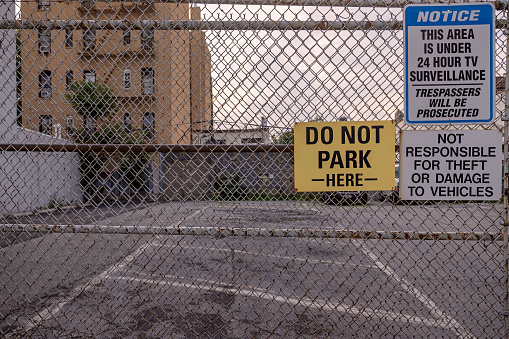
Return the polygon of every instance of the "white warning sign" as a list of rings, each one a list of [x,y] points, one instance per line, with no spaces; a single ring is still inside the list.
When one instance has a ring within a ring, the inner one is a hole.
[[[502,194],[502,133],[498,131],[486,130],[470,131],[403,131],[401,136],[400,157],[400,197],[404,200],[498,200]]]

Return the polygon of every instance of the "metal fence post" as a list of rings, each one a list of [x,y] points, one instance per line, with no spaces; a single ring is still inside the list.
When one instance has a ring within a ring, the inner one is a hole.
[[[504,187],[504,215],[503,225],[504,229],[504,252],[505,274],[505,285],[504,308],[504,316],[505,338],[509,338],[509,325],[508,321],[509,313],[509,245],[508,240],[509,236],[509,208],[508,210],[509,203],[508,198],[509,176],[508,169],[509,171],[509,152],[508,148],[509,142],[509,119],[508,121],[509,113],[509,73],[506,68],[505,80],[505,98],[504,123],[504,181],[503,179]],[[506,29],[507,48],[509,48],[509,31]],[[509,65],[509,53],[506,54],[506,67]]]

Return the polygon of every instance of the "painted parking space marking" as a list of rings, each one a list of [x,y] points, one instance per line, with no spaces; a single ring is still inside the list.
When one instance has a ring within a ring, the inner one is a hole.
[[[345,267],[360,267],[368,269],[376,269],[379,267],[360,263],[356,264],[352,264],[340,261],[335,260],[313,259],[285,256],[269,254],[258,252],[254,252],[239,250],[233,250],[234,253],[247,255],[260,256],[278,259],[282,259],[292,261],[311,263],[316,264],[320,264],[339,265]],[[160,247],[173,248],[191,249],[211,251],[217,251],[222,252],[231,253],[232,250],[227,248],[209,247],[196,246],[180,245],[165,245],[161,244]]]
[[[373,260],[380,270],[394,280],[406,291],[415,297],[437,318],[440,324],[440,327],[453,330],[456,335],[460,338],[475,338],[475,336],[464,328],[460,323],[440,310],[436,304],[428,297],[421,292],[408,281],[400,276],[387,264],[382,263],[377,256],[359,241],[357,240],[352,240],[355,245],[367,256]]]
[[[54,316],[61,311],[64,306],[71,302],[81,294],[89,290],[114,274],[114,273],[125,269],[128,264],[134,260],[149,247],[156,245],[155,241],[161,237],[157,235],[154,240],[139,247],[131,254],[127,256],[122,260],[112,265],[107,269],[98,275],[97,275],[85,283],[74,288],[73,288],[69,294],[53,304],[39,312],[34,316],[25,321],[17,328],[12,332],[4,336],[7,338],[17,337],[38,326],[38,325]],[[207,207],[207,206],[183,218],[173,225],[173,227],[177,227],[189,219],[203,212]]]
[[[352,314],[372,318],[372,317],[416,325],[421,325],[449,329],[449,327],[444,327],[443,323],[436,320],[405,314],[401,314],[383,310],[378,310],[365,307],[360,308],[355,306],[337,303],[333,303],[329,301],[299,297],[282,296],[270,291],[251,286],[233,287],[224,283],[207,279],[207,280],[196,278],[193,280],[200,283],[189,283],[181,282],[186,278],[177,276],[167,275],[158,280],[152,279],[152,276],[137,272],[132,273],[146,278],[131,277],[125,276],[114,276],[110,275],[108,278],[114,280],[121,280],[161,286],[182,287],[190,289],[203,290],[229,293],[252,297],[309,308],[309,307],[321,310]],[[171,279],[172,281],[165,279]]]

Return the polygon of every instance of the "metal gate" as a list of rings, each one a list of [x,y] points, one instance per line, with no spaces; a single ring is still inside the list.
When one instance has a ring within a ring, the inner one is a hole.
[[[350,121],[395,120],[398,144],[400,131],[418,129],[492,129],[504,131],[505,164],[507,160],[507,1],[496,1],[496,120],[492,125],[408,126],[403,119],[403,8],[409,1],[263,1],[212,0],[194,5],[179,1],[85,1],[23,0],[0,3],[0,102],[0,250],[0,332],[3,337],[73,337],[250,338],[435,337],[490,338],[508,336],[508,211],[506,194],[501,201],[401,201],[396,192],[358,192],[340,196],[320,193],[294,192],[293,123],[307,121]],[[499,184],[508,189],[506,173]]]

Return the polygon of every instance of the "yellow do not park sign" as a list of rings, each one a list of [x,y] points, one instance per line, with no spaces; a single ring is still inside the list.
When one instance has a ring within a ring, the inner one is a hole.
[[[295,190],[299,192],[334,191],[367,191],[390,190],[394,189],[395,183],[395,128],[394,121],[343,121],[339,122],[312,122],[294,123],[294,138]]]

